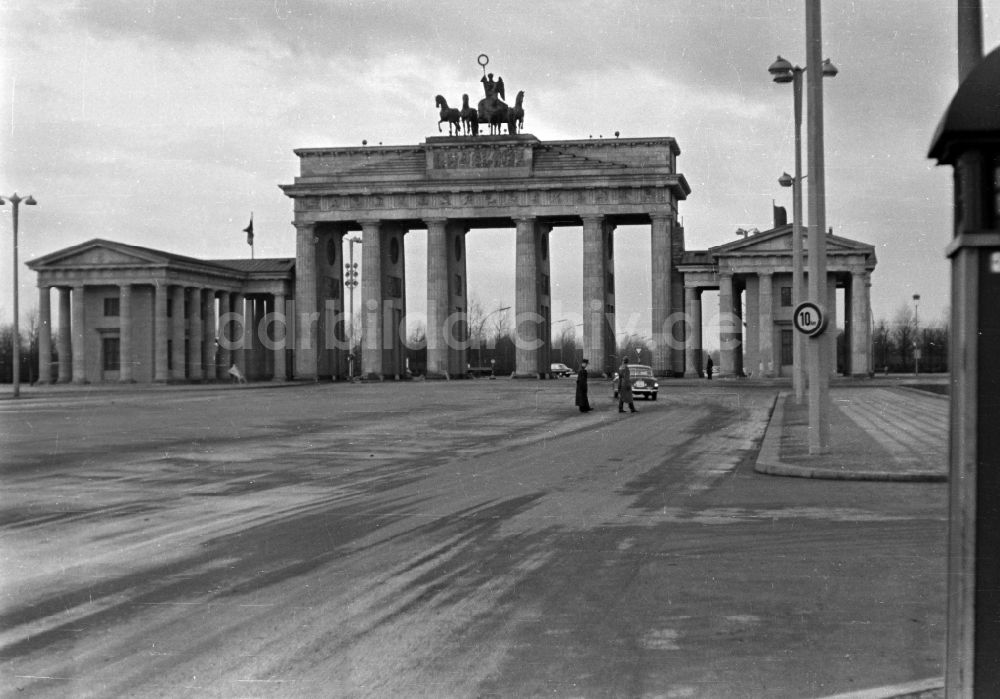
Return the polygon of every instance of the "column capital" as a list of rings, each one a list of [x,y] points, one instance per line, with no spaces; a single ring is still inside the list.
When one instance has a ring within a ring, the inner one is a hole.
[[[446,225],[449,219],[445,217],[430,217],[421,219],[427,226],[434,225],[442,225],[440,226]]]
[[[516,225],[525,224],[533,224],[539,219],[534,216],[519,216],[517,217],[513,217],[512,219]]]
[[[607,217],[601,214],[587,214],[580,217],[584,225],[591,224],[591,225],[595,224],[600,225],[604,223]]]
[[[671,212],[667,213],[658,212],[654,213],[649,213],[649,216],[652,222],[657,223],[673,223],[675,220],[675,214]]]

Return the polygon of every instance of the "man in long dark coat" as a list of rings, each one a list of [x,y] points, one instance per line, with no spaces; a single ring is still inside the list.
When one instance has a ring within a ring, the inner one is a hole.
[[[577,374],[576,391],[576,399],[575,404],[579,407],[580,411],[584,413],[593,410],[588,399],[588,359],[583,359]]]
[[[619,412],[625,412],[623,408],[626,402],[629,406],[631,414],[639,411],[635,410],[630,371],[627,358],[623,358],[622,363],[618,370],[619,376],[618,394],[619,404]]]

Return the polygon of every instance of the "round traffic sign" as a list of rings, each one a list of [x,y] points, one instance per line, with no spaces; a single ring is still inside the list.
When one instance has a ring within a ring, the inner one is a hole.
[[[795,309],[793,315],[793,323],[795,328],[800,332],[810,336],[815,336],[821,334],[824,330],[826,326],[826,316],[822,307],[815,303],[807,301],[799,304]]]

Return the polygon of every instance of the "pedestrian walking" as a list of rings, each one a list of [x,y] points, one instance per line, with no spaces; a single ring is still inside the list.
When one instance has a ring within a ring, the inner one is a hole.
[[[623,408],[625,403],[629,404],[630,412],[635,413],[639,411],[635,410],[630,372],[627,358],[623,358],[622,363],[618,370],[619,380],[618,390],[619,408],[619,412],[625,412]]]
[[[714,364],[712,359],[710,355],[707,360],[706,367],[706,376],[708,380],[711,380],[714,366]]]
[[[575,405],[579,407],[580,412],[584,413],[592,410],[588,397],[588,359],[583,359],[577,373]]]

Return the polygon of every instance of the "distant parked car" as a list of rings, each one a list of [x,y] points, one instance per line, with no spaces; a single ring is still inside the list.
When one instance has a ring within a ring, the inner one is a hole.
[[[654,376],[652,368],[646,365],[630,364],[629,366],[632,385],[632,392],[635,397],[643,396],[648,399],[656,400],[659,386],[658,382]],[[613,378],[613,383],[614,397],[618,398],[619,380],[619,376],[616,371]]]
[[[572,376],[575,372],[564,363],[552,363],[550,366],[551,373],[557,377],[567,377]]]

